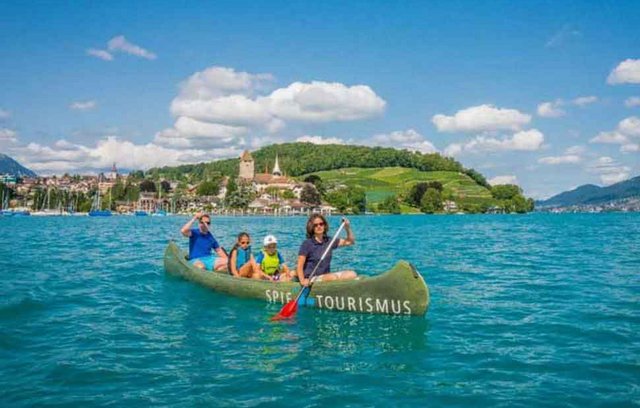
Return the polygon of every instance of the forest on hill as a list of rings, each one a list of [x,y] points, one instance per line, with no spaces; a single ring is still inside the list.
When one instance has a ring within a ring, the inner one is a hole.
[[[533,210],[533,201],[524,197],[520,188],[514,185],[491,187],[481,174],[472,169],[464,168],[459,162],[436,153],[428,154],[390,148],[342,145],[318,145],[307,143],[288,143],[267,146],[251,153],[254,160],[256,173],[270,173],[277,155],[281,170],[288,176],[314,184],[316,192],[308,191],[304,194],[303,201],[313,204],[325,201],[345,213],[381,212],[386,213],[429,213],[452,212],[481,213],[493,211],[503,212],[527,212]],[[145,175],[155,180],[166,179],[199,186],[199,191],[210,194],[217,194],[221,180],[225,176],[236,179],[239,168],[239,158],[197,164],[151,169]],[[243,195],[232,182],[233,191],[231,204],[248,204],[254,197],[247,193]]]
[[[390,148],[347,145],[321,145],[297,142],[293,143],[276,144],[263,147],[251,153],[254,159],[256,172],[261,172],[272,168],[277,154],[281,168],[288,176],[295,177],[316,172],[352,167],[368,168],[397,167],[411,168],[423,171],[452,171],[466,174],[480,185],[490,188],[484,176],[472,169],[465,168],[455,160],[436,153],[426,154],[405,150]],[[234,177],[238,175],[239,158],[235,158],[203,163],[150,169],[146,175],[157,179],[162,178],[192,182],[202,181],[216,173],[226,176]]]

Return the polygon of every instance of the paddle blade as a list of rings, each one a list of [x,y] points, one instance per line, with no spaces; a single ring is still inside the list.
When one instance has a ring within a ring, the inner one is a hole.
[[[276,321],[291,318],[296,312],[298,307],[297,300],[298,299],[290,301],[286,304],[285,304],[278,314],[274,315],[271,319],[271,321]]]

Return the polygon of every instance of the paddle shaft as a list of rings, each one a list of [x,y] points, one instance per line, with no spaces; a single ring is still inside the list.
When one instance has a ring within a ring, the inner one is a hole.
[[[338,237],[345,225],[345,222],[343,221],[325,250],[317,264],[315,266],[308,278],[309,280],[309,289],[312,284],[312,279],[315,275],[320,265],[324,260],[326,256],[332,247],[335,241]],[[295,300],[296,304],[299,299],[304,291],[304,289],[300,291]]]

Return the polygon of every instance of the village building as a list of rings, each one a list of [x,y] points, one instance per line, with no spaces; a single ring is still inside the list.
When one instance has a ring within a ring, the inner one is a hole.
[[[255,163],[249,151],[244,151],[240,159],[240,163],[238,183],[246,185],[250,184],[257,197],[248,206],[249,213],[258,214],[269,214],[290,215],[306,213],[313,210],[325,214],[329,214],[336,209],[326,205],[313,209],[309,208],[306,204],[300,202],[301,193],[306,183],[300,182],[286,176],[280,167],[278,154],[276,155],[274,165],[270,174],[266,167],[264,173],[255,173]],[[294,199],[283,199],[279,194],[284,191],[291,191],[295,197]]]
[[[119,175],[116,167],[116,163],[114,161],[111,171],[105,175],[102,172],[98,177],[98,188],[101,194],[106,194],[117,182]]]
[[[255,193],[260,195],[270,188],[275,188],[279,190],[291,190],[299,199],[303,184],[296,181],[284,175],[280,168],[278,155],[276,155],[273,169],[270,174],[265,167],[265,173],[255,173],[255,163],[249,151],[245,150],[241,156],[240,161],[239,176],[238,180],[240,184],[251,184]]]

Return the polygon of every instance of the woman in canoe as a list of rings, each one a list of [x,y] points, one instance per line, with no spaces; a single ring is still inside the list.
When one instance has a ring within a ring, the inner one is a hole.
[[[261,271],[251,251],[250,245],[251,241],[249,234],[245,232],[241,232],[238,236],[236,242],[230,252],[228,269],[230,274],[237,277],[243,277],[247,278],[273,280],[262,271]]]
[[[328,235],[329,227],[327,220],[320,214],[314,214],[309,217],[306,226],[306,234],[307,238],[302,244],[300,248],[297,266],[297,275],[299,280],[303,286],[309,286],[309,277],[312,272],[320,260],[327,247],[330,243],[331,239]],[[336,248],[344,246],[349,246],[355,244],[355,238],[348,219],[344,218],[345,228],[347,235],[346,239],[339,239],[335,241],[324,259],[318,267],[315,275],[314,282],[323,281],[355,279],[357,275],[354,271],[350,270],[335,272],[330,272],[330,267],[332,252]]]

